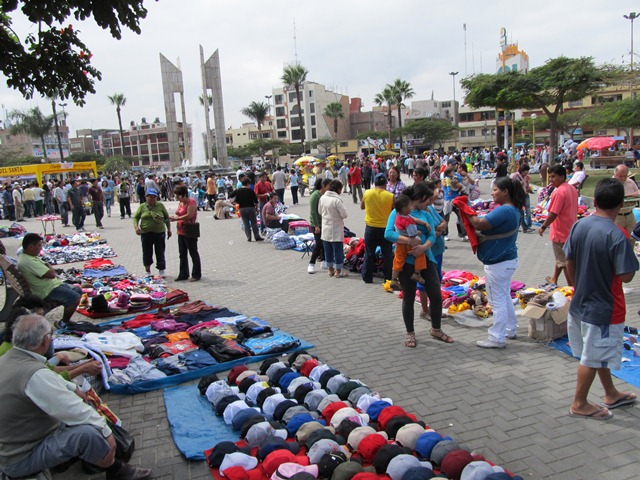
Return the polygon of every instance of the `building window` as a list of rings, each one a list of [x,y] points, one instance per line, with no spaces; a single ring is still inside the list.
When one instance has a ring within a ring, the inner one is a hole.
[[[310,113],[315,113],[315,103],[310,103],[309,107],[310,109]]]
[[[283,104],[283,95],[275,95],[275,103],[276,105],[280,105]]]
[[[312,139],[316,139],[317,137],[316,132],[316,128],[312,128],[311,131],[311,135]]]
[[[299,127],[300,125],[300,118],[296,115],[297,116],[292,116],[290,119],[291,127]],[[302,119],[302,125],[306,124],[305,123],[304,120],[304,116]]]
[[[451,102],[449,101],[445,101],[447,102],[442,102],[441,104],[441,108],[450,108],[451,106]]]
[[[581,100],[572,101],[568,102],[568,106],[571,107],[578,107],[583,106],[583,99],[579,99]]]
[[[284,119],[278,119],[276,123],[278,129],[282,129],[286,128],[286,120]]]
[[[467,135],[469,137],[475,137],[476,131],[474,130],[468,130]]]
[[[294,140],[301,140],[301,129],[291,130],[291,139]]]
[[[309,90],[309,98],[314,98],[314,92],[313,90]]]
[[[316,125],[316,117],[312,115],[310,118],[311,124],[312,126]]]
[[[348,147],[348,142],[340,142],[339,145],[340,147],[344,147],[344,148]]]
[[[285,107],[276,107],[275,113],[276,111],[276,116],[279,117],[285,116]]]
[[[278,131],[278,138],[285,138],[286,140],[287,136],[287,132],[285,131]]]
[[[293,92],[289,92],[289,102],[297,102],[296,97],[296,93],[294,90]],[[300,100],[302,103],[303,99],[303,92],[300,92]]]
[[[461,130],[460,133],[460,137],[465,137],[467,136],[467,132],[465,130]]]

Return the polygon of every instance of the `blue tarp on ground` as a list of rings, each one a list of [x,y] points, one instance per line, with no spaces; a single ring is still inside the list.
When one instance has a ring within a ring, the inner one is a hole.
[[[640,389],[640,357],[634,357],[633,350],[627,350],[621,347],[621,353],[622,357],[630,361],[623,361],[621,369],[616,371],[611,371],[612,375]],[[566,336],[549,343],[550,346],[560,351],[572,356],[571,348],[568,344],[568,337]]]
[[[205,460],[204,451],[214,446],[221,441],[231,441],[235,442],[239,440],[239,432],[234,432],[230,426],[226,425],[222,417],[217,417],[210,402],[200,394],[196,385],[190,385],[164,389],[164,397],[167,415],[173,439],[176,446],[187,460]]]
[[[314,345],[298,338],[301,344],[297,347],[284,352],[280,352],[276,354],[270,354],[244,357],[233,361],[221,363],[208,367],[179,374],[169,376],[160,379],[138,382],[132,384],[122,385],[109,383],[110,392],[118,394],[126,394],[131,395],[155,390],[177,385],[203,377],[207,375],[228,370],[237,365],[242,365],[257,362],[261,362],[270,357],[277,355],[290,353],[301,350],[307,350],[314,347]],[[128,317],[101,323],[98,325],[118,325],[124,321],[131,320],[134,316]]]

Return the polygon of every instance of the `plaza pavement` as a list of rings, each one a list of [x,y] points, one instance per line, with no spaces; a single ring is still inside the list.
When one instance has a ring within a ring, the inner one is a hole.
[[[323,361],[379,391],[436,429],[526,479],[637,479],[639,408],[635,406],[615,410],[615,418],[606,422],[570,418],[567,414],[575,386],[577,360],[528,338],[526,320],[519,317],[518,339],[510,342],[505,350],[487,350],[476,347],[474,341],[485,338],[485,329],[460,326],[451,319],[444,320],[443,329],[457,340],[450,346],[430,338],[427,324],[416,317],[417,349],[403,347],[404,329],[400,311],[401,302],[395,295],[383,292],[380,278],[368,286],[355,274],[343,279],[330,278],[322,271],[310,276],[306,270],[308,259],[293,251],[276,251],[270,243],[247,243],[238,219],[215,221],[211,212],[199,212],[202,234],[199,245],[203,266],[203,279],[196,283],[173,283],[179,261],[176,238],[170,239],[167,248],[169,284],[187,290],[192,300],[201,299],[265,319],[269,323],[317,345],[313,352]],[[186,462],[172,443],[161,390],[133,396],[102,395],[135,437],[137,449],[132,461],[154,469],[155,479],[205,479],[211,476],[204,462]],[[542,239],[536,234],[519,235],[519,267],[514,278],[534,287],[552,272],[553,263],[548,234]],[[131,273],[142,274],[141,249],[130,220],[120,220],[117,214],[104,219],[104,236],[119,255],[114,261],[123,264]],[[444,269],[465,269],[482,276],[482,265],[471,253],[469,244],[452,238],[445,253]],[[350,214],[345,224],[358,235],[364,234],[364,212],[344,193],[342,197]],[[627,323],[639,327],[637,311],[640,306],[640,281],[637,277],[629,286]],[[54,478],[73,479],[87,478],[77,465]],[[308,196],[288,211],[308,218]],[[589,399],[598,403],[603,392],[596,379]],[[40,232],[40,223],[30,219],[25,224],[29,230]],[[6,239],[7,250],[13,254],[18,243],[15,239]],[[614,379],[619,388],[637,392],[636,388]],[[489,182],[482,182],[483,196],[488,198]],[[94,218],[87,217],[87,230],[93,230]],[[169,211],[175,211],[176,203],[167,203]],[[286,202],[292,201],[287,190]]]

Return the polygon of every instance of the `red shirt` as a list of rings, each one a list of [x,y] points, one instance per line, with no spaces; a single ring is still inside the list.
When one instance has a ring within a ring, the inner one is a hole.
[[[271,183],[267,181],[260,181],[255,185],[254,190],[257,195],[260,202],[266,202],[266,195],[274,191],[274,189]]]
[[[351,167],[349,171],[349,184],[352,185],[359,185],[362,183],[361,170],[359,167]]]
[[[574,188],[565,181],[553,191],[549,205],[548,212],[558,215],[550,227],[550,238],[552,242],[562,243],[566,242],[573,224],[577,221],[578,199],[578,194],[575,188]]]
[[[176,216],[182,216],[186,214],[189,206],[193,205],[197,207],[197,203],[194,199],[189,199],[187,204],[180,202],[177,210],[176,211]],[[185,235],[185,227],[186,223],[195,223],[197,220],[197,208],[193,219],[189,220],[179,220],[177,223],[177,231],[178,235]]]

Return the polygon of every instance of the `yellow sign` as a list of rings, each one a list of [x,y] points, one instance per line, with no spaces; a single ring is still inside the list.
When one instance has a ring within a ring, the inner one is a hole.
[[[5,177],[18,177],[35,176],[39,185],[42,185],[42,175],[55,174],[63,174],[73,172],[91,171],[97,179],[96,161],[90,161],[88,162],[82,162],[52,163],[5,167],[0,167],[0,178]]]

